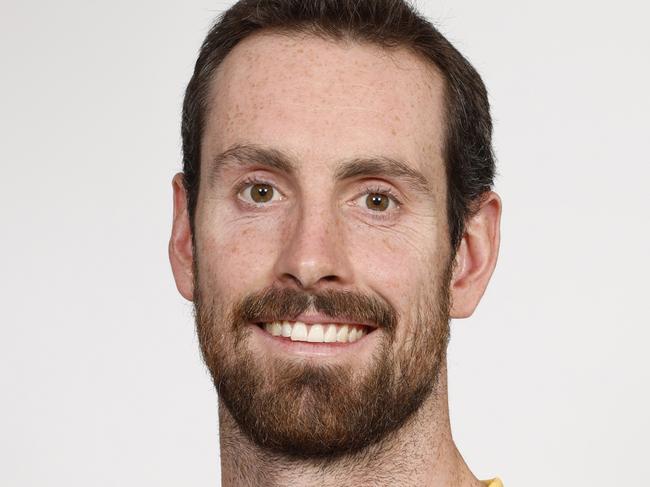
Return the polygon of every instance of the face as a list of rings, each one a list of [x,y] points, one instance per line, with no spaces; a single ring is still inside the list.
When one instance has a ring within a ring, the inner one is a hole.
[[[389,51],[372,45],[263,33],[244,40],[229,54],[215,75],[203,139],[200,188],[195,223],[192,291],[202,351],[224,405],[241,430],[260,446],[286,454],[304,456],[329,456],[355,451],[384,438],[404,424],[429,396],[446,351],[451,260],[445,210],[446,186],[441,146],[443,129],[443,81],[434,68],[406,50]]]

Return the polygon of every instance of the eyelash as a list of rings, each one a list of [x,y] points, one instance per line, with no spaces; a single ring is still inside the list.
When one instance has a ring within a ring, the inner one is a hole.
[[[399,211],[402,205],[401,199],[390,188],[379,186],[368,186],[353,200],[355,201],[364,196],[372,194],[378,194],[390,198],[394,203],[396,207],[390,211],[379,212],[367,209],[366,214],[370,214],[372,219],[376,221],[387,221],[393,220],[396,216],[396,212]]]
[[[366,196],[372,194],[377,194],[389,197],[395,203],[397,211],[403,203],[396,193],[389,188],[380,186],[367,186],[358,195],[355,200],[362,196]],[[259,184],[271,186],[277,190],[276,185],[269,181],[256,176],[248,176],[235,187],[235,194],[239,195],[243,189],[247,187],[247,186]],[[381,214],[384,212],[372,212],[377,214],[372,216],[381,219],[387,219],[391,217],[389,215]],[[251,204],[247,202],[243,202],[249,205]]]
[[[257,176],[248,176],[243,180],[236,185],[234,189],[234,194],[238,197],[242,190],[248,186],[259,184],[260,185],[265,185],[272,186],[277,191],[277,186],[273,183],[267,180],[261,178]],[[248,202],[242,200],[242,204],[243,203],[250,206],[259,207],[265,205],[255,205]],[[279,190],[278,191],[279,194],[283,194]]]
[[[400,199],[397,194],[389,188],[377,186],[370,187],[366,187],[362,193],[360,193],[360,197],[362,195],[377,194],[388,197],[394,201],[397,207],[400,207],[402,203]]]

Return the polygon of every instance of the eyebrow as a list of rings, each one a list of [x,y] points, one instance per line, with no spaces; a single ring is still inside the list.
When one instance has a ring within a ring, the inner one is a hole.
[[[431,185],[429,181],[423,173],[400,160],[383,156],[373,157],[356,158],[346,162],[339,164],[335,174],[336,179],[341,180],[357,177],[389,177],[402,180],[414,190],[428,195],[432,193]]]
[[[414,190],[428,195],[432,193],[432,188],[430,182],[423,173],[400,160],[384,156],[373,156],[371,157],[359,157],[339,163],[335,171],[335,179],[340,181],[357,177],[389,177],[402,180]],[[237,166],[258,165],[279,171],[289,175],[295,175],[297,171],[296,165],[291,157],[279,150],[251,144],[238,144],[215,156],[212,160],[209,176],[209,181],[214,184],[220,172],[225,168],[233,165]]]
[[[212,164],[209,170],[209,180],[211,184],[214,184],[220,172],[228,166],[234,166],[259,165],[286,173],[290,175],[295,174],[296,170],[295,165],[289,157],[278,150],[249,144],[238,144],[215,156],[212,160]]]

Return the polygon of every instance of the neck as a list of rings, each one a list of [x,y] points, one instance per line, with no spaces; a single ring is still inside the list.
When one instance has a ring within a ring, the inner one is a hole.
[[[446,366],[441,369],[436,388],[411,420],[390,437],[355,454],[330,460],[326,459],[310,460],[290,458],[260,449],[243,435],[223,404],[219,404],[222,486],[283,486],[290,485],[313,486],[372,485],[420,485],[472,487],[482,485],[470,472],[453,442],[450,427],[448,410]]]

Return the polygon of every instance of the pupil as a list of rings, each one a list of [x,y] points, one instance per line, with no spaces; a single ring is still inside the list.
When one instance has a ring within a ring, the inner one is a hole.
[[[388,198],[385,197],[385,195],[375,193],[368,195],[367,200],[367,204],[369,208],[378,211],[383,211],[387,209],[389,204]]]
[[[254,201],[260,203],[269,202],[273,195],[273,189],[269,185],[257,184],[252,187],[251,196]]]

